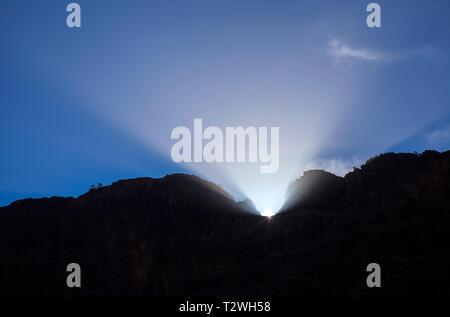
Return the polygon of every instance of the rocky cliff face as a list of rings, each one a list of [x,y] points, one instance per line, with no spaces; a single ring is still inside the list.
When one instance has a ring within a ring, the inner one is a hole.
[[[281,213],[269,219],[255,214],[251,202],[237,203],[219,187],[194,176],[172,175],[159,179],[144,178],[119,181],[110,186],[92,190],[76,199],[72,198],[26,199],[0,209],[0,293],[22,295],[233,295],[387,295],[450,294],[450,152],[441,153],[428,151],[422,154],[385,154],[369,160],[365,165],[342,178],[322,171],[310,171],[290,186],[287,201]],[[82,270],[82,289],[66,288],[66,265],[72,262],[80,263]],[[380,263],[382,270],[382,289],[366,288],[366,265],[372,262]]]

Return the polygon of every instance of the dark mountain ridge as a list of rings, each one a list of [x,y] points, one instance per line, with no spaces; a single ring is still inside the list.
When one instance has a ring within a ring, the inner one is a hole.
[[[117,181],[110,186],[94,189],[77,198],[53,198],[21,200],[0,209],[0,295],[129,295],[133,296],[256,295],[279,296],[326,295],[450,295],[450,152],[427,151],[421,154],[384,154],[371,159],[343,178],[323,171],[308,171],[290,186],[282,212],[268,219],[255,214],[250,201],[236,203],[221,187],[194,176],[175,174],[159,179],[144,178]],[[372,262],[379,263],[382,269],[382,289],[369,289],[366,285],[366,265]],[[80,263],[82,270],[82,288],[72,289],[66,287],[66,265],[73,262]]]

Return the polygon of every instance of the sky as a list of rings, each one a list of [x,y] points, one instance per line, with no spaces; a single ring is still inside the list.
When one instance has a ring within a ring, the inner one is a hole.
[[[120,179],[148,176],[155,178],[178,172],[194,174],[220,184],[238,200],[248,197],[262,210],[267,208],[277,210],[282,204],[287,186],[306,169],[321,168],[342,176],[374,155],[385,152],[420,152],[427,149],[450,150],[450,2],[446,0],[377,1],[381,7],[381,28],[368,28],[366,22],[368,1],[302,1],[172,0],[168,1],[78,0],[81,8],[81,28],[68,28],[66,24],[68,1],[5,1],[0,6],[0,207],[26,197],[77,196],[87,191],[92,184],[100,182],[106,186]],[[177,164],[169,157],[172,145],[171,132],[177,126],[193,127],[194,118],[202,118],[204,126],[231,127],[280,127],[280,168],[275,174],[259,174],[259,163],[199,163]]]

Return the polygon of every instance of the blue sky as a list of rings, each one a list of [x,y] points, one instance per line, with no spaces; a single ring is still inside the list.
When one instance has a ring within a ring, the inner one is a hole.
[[[426,149],[446,150],[450,148],[450,2],[443,0],[378,1],[382,9],[382,28],[370,29],[365,25],[367,1],[118,1],[78,1],[82,11],[82,28],[70,29],[65,25],[67,1],[2,1],[0,12],[0,150],[0,206],[24,197],[77,196],[85,192],[93,182],[107,184],[119,179],[144,176],[159,177],[176,172],[193,173],[221,184],[239,199],[247,195],[264,209],[263,198],[272,197],[266,204],[279,205],[288,182],[309,168],[323,168],[341,175],[372,156],[386,151],[403,152],[422,151]],[[187,165],[174,164],[170,158],[170,131],[177,126],[192,126],[193,118],[203,118],[206,125],[225,126],[280,126],[280,171],[275,175],[255,175],[255,166]]]

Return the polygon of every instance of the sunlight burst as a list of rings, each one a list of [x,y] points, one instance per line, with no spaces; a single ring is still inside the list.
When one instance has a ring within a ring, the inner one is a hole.
[[[261,213],[262,216],[269,217],[269,218],[273,216],[274,214],[275,216],[275,214],[272,209],[266,208],[268,209],[264,209]]]

